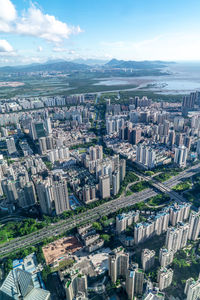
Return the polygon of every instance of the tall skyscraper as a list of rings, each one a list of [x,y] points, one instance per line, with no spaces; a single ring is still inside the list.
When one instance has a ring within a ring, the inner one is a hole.
[[[99,179],[99,185],[100,195],[102,199],[109,198],[110,196],[110,179],[109,175],[104,175],[106,176],[100,176]]]
[[[174,254],[177,250],[181,249],[186,246],[188,238],[189,228],[189,224],[187,223],[179,223],[177,227],[170,227],[167,232],[166,239],[165,243],[166,247],[169,251],[172,250],[174,251]]]
[[[200,275],[199,278],[196,282],[193,278],[189,278],[186,282],[184,292],[186,294],[187,298],[186,300],[196,300],[200,299]]]
[[[175,141],[175,131],[173,130],[172,129],[169,133],[169,142],[170,146],[174,145]]]
[[[42,154],[46,153],[47,149],[46,141],[46,137],[41,137],[40,139],[39,137],[39,141],[40,153]]]
[[[184,122],[184,118],[182,117],[175,117],[174,120],[174,129],[177,131],[182,131],[183,130]]]
[[[192,211],[190,215],[189,222],[190,227],[188,237],[189,240],[193,240],[194,241],[198,239],[200,231],[200,211],[196,212]]]
[[[159,288],[161,291],[170,286],[172,282],[173,276],[173,270],[171,269],[164,268],[162,267],[158,272],[158,274],[157,279]]]
[[[177,205],[179,204],[175,203],[174,204],[170,206],[169,210],[170,216],[169,214],[169,219],[172,226],[174,226],[179,222],[186,221],[189,217],[190,209],[191,205],[188,203],[184,203]]]
[[[51,215],[53,210],[53,199],[52,188],[50,183],[49,180],[43,181],[42,181],[39,179],[38,179],[35,184],[40,206],[42,213],[47,215]]]
[[[118,170],[116,170],[112,176],[112,191],[113,195],[117,195],[119,193],[120,187],[120,171]]]
[[[143,248],[141,258],[143,270],[146,271],[152,268],[154,264],[155,258],[155,252],[154,250],[144,249]]]
[[[184,145],[188,150],[189,151],[190,151],[191,145],[191,137],[187,136],[184,138]]]
[[[44,127],[47,134],[48,135],[52,133],[51,121],[49,117],[47,117],[46,119],[45,117],[44,123]]]
[[[78,294],[84,295],[84,299],[87,294],[87,287],[88,289],[87,282],[87,277],[88,276],[77,273],[76,273],[69,278],[65,284],[66,298],[68,300],[78,299]]]
[[[124,252],[124,250],[118,249],[113,252],[109,254],[109,275],[111,279],[111,280],[114,284],[120,275],[121,276],[125,278],[126,276],[129,264],[129,254]]]
[[[53,184],[52,189],[53,187],[53,193],[55,206],[55,210],[57,215],[61,214],[65,211],[66,211],[70,209],[69,204],[68,194],[67,181],[64,179],[59,179],[58,181],[54,181]]]
[[[177,133],[175,137],[175,143],[177,147],[184,145],[183,144],[183,137],[182,133]]]
[[[24,191],[25,205],[24,207],[28,207],[36,204],[36,195],[35,188],[33,182],[29,182],[24,186],[23,191]]]
[[[122,183],[126,175],[126,160],[125,159],[121,159],[120,162],[120,167],[119,165],[120,171],[120,183]]]
[[[165,248],[161,248],[159,254],[159,260],[161,267],[165,267],[169,265],[173,262],[174,254],[173,250],[168,250]]]
[[[6,138],[6,142],[8,153],[11,154],[15,153],[17,150],[16,149],[15,142],[13,137],[8,137],[10,138]]]
[[[135,271],[135,276],[134,289],[134,293],[137,295],[143,295],[143,291],[144,279],[144,274],[143,270],[142,270],[138,268],[136,268]]]
[[[155,166],[156,158],[156,154],[154,150],[148,147],[147,147],[140,145],[136,147],[136,162],[145,166],[150,169],[154,167]]]
[[[129,134],[129,142],[134,145],[136,145],[140,142],[141,138],[141,132],[142,132],[140,128],[133,128],[135,129],[130,129]]]
[[[163,135],[166,136],[168,136],[169,133],[170,123],[168,120],[165,120],[164,123]]]
[[[200,139],[197,141],[197,145],[196,150],[198,155],[200,155]]]
[[[14,181],[8,180],[6,179],[1,182],[3,192],[6,196],[6,198],[8,202],[13,204],[17,202],[18,198],[18,194],[16,186],[16,182]]]
[[[175,149],[175,153],[174,162],[180,166],[181,167],[185,167],[186,165],[187,158],[188,154],[188,149],[184,146],[179,146],[179,147]]]
[[[132,212],[120,214],[116,216],[116,230],[118,234],[119,234],[125,231],[127,227],[131,225],[133,222],[135,223],[139,221],[139,211],[134,211]]]
[[[89,153],[90,159],[92,161],[94,161],[98,159],[102,160],[103,158],[103,150],[102,146],[97,145],[93,147],[92,145],[89,149]]]
[[[131,300],[133,299],[134,295],[134,291],[135,275],[135,271],[130,269],[130,270],[127,271],[126,278],[126,292],[128,296],[128,299]]]

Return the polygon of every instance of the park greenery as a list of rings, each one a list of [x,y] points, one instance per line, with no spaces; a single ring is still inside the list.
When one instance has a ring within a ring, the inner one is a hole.
[[[171,169],[166,168],[165,167],[164,172],[162,172],[159,174],[155,176],[154,175],[154,179],[160,181],[158,182],[163,182],[168,180],[174,176],[178,175],[178,173],[182,170],[178,168],[169,168]]]
[[[200,206],[200,196],[199,198],[200,192],[200,174],[195,174],[191,179],[193,183],[192,188],[190,185],[190,190],[184,192],[184,195],[188,201],[192,203],[195,207],[199,208]]]
[[[198,243],[200,242],[194,242],[186,248],[177,252],[175,255],[172,265],[173,270],[174,272],[172,285],[167,289],[166,288],[166,293],[175,297],[180,297],[178,298],[184,299],[185,294],[184,296],[183,292],[185,287],[185,283],[187,279],[193,277],[196,281],[199,275],[199,268],[200,260],[196,255],[196,249],[198,249]]]
[[[149,188],[149,183],[146,181],[141,181],[137,183],[130,186],[130,190],[135,193],[138,192],[139,192],[145,189]]]
[[[148,205],[151,206],[157,206],[165,204],[170,200],[170,196],[169,196],[166,194],[158,194],[158,195],[151,197],[147,202]]]
[[[184,182],[182,182],[173,187],[173,190],[178,192],[182,192],[187,190],[191,188],[191,183],[188,181]]]
[[[24,221],[18,222],[9,222],[1,227],[0,238],[0,243],[4,243],[5,242],[13,239],[14,238],[23,236],[31,233],[43,228],[48,225],[47,224],[46,221],[40,222],[35,221],[37,220],[31,219],[25,219]]]

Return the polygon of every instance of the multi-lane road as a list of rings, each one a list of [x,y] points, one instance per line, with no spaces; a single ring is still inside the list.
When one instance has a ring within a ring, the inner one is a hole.
[[[157,194],[153,189],[147,189],[132,196],[119,198],[108,202],[102,205],[73,217],[66,220],[57,224],[49,225],[49,226],[38,231],[20,238],[17,238],[5,244],[0,247],[0,255],[6,256],[9,252],[14,251],[21,248],[30,246],[31,245],[35,245],[46,238],[48,238],[62,233],[75,227],[83,222],[92,222],[98,219],[104,215],[107,215],[120,209],[120,208],[127,207],[140,202],[144,201],[153,196]]]
[[[80,224],[84,222],[92,222],[98,219],[104,215],[107,215],[120,209],[120,208],[127,207],[140,202],[144,201],[153,196],[157,194],[156,190],[149,188],[142,191],[134,194],[130,196],[125,197],[121,197],[117,199],[108,202],[88,211],[68,219],[64,221],[53,224],[38,231],[23,237],[17,238],[0,246],[0,256],[5,257],[9,253],[28,246],[37,244],[41,241],[47,238],[58,235],[75,227]],[[162,192],[168,193],[172,198],[178,201],[183,201],[182,197],[171,189],[174,186],[180,182],[184,178],[190,177],[200,171],[200,163],[182,172],[170,179],[163,183],[160,183],[148,176],[143,176],[143,179],[151,182],[156,189]]]

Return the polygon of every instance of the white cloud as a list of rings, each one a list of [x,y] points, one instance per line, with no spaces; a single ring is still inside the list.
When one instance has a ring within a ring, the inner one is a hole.
[[[53,52],[63,53],[72,54],[74,55],[76,52],[75,50],[70,50],[66,48],[62,47],[54,47],[53,50]]]
[[[5,40],[0,40],[0,52],[4,52],[2,53],[9,52],[13,52],[13,47]]]
[[[15,7],[11,1],[9,0],[0,0],[0,21],[10,22],[16,19],[17,13]]]
[[[10,32],[12,29],[12,22],[16,19],[17,15],[17,13],[15,7],[10,0],[0,0],[0,31],[3,32]]]
[[[0,0],[0,32],[14,33],[20,35],[33,36],[41,38],[45,40],[58,43],[65,39],[69,38],[70,35],[79,33],[82,31],[79,26],[70,26],[66,23],[60,21],[53,16],[48,14],[44,14],[41,9],[37,8],[32,2],[31,5],[28,9],[24,11],[22,15],[17,17],[17,13],[14,6],[10,0]]]
[[[42,46],[38,46],[37,50],[38,52],[42,52],[43,50]]]
[[[200,32],[192,32],[177,32],[175,33],[170,33],[157,36],[149,39],[138,41],[129,41],[107,42],[102,42],[101,45],[103,51],[110,55],[119,59],[132,60],[196,60],[200,60]]]
[[[53,50],[53,52],[68,52],[68,49],[61,47],[54,47]]]

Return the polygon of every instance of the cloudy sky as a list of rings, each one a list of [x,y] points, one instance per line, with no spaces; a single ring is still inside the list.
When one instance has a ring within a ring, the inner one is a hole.
[[[146,60],[200,60],[200,0],[98,0],[40,0],[36,1],[22,0],[0,0],[0,65],[24,64],[62,58],[69,60],[80,58],[92,58],[109,59],[114,57],[119,59]]]

